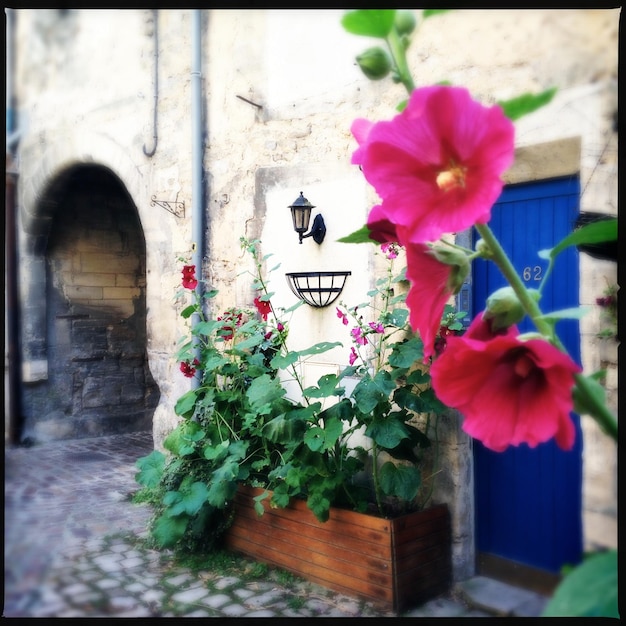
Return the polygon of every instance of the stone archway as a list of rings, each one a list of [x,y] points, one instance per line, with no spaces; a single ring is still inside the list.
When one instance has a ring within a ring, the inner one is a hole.
[[[48,222],[44,232],[38,232],[38,255],[43,263],[44,315],[46,375],[24,384],[22,401],[24,421],[21,440],[63,439],[151,430],[154,410],[159,401],[159,390],[150,372],[146,352],[146,243],[136,207],[123,184],[111,170],[99,165],[81,164],[68,167],[51,181],[40,201]]]

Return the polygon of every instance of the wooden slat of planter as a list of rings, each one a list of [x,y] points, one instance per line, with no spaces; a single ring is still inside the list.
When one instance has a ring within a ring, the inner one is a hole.
[[[384,558],[388,560],[391,558],[391,542],[388,534],[371,531],[361,526],[353,527],[342,524],[340,530],[337,522],[328,526],[326,525],[333,520],[326,523],[319,522],[312,513],[302,521],[299,516],[309,511],[298,512],[298,519],[294,519],[294,512],[290,509],[273,509],[265,512],[263,516],[258,516],[250,502],[244,502],[237,500],[237,514],[245,517],[252,521],[266,522],[265,526],[296,533],[303,539],[310,538],[316,542],[322,542],[335,547],[341,537],[340,545],[349,550],[377,559]]]

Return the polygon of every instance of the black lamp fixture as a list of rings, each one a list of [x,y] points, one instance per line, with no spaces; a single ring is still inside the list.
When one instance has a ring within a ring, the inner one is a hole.
[[[311,236],[318,245],[323,242],[326,232],[325,224],[322,215],[318,213],[314,219],[313,224],[309,233],[305,234],[308,229],[312,209],[316,207],[310,203],[303,195],[303,191],[290,207],[291,211],[294,229],[299,235],[299,242],[301,245],[303,239]]]

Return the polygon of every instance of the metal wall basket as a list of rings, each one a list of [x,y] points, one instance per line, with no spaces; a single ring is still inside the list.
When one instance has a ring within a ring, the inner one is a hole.
[[[338,298],[342,291],[347,278],[352,273],[349,271],[324,271],[322,272],[299,272],[286,274],[287,280],[291,290],[298,298],[304,301],[311,306],[318,308],[329,306]]]

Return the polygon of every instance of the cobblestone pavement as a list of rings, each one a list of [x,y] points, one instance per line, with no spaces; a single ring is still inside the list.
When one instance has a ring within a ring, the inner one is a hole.
[[[135,461],[153,450],[151,433],[137,433],[5,449],[5,581],[3,617],[394,617],[368,603],[336,593],[307,582],[286,578],[282,584],[275,574],[259,579],[244,575],[217,575],[210,571],[193,569],[176,563],[170,554],[146,548],[147,527],[151,514],[149,506],[131,503],[131,494],[137,490]],[[478,576],[454,587],[451,592],[404,613],[403,617],[539,616],[546,598]]]

